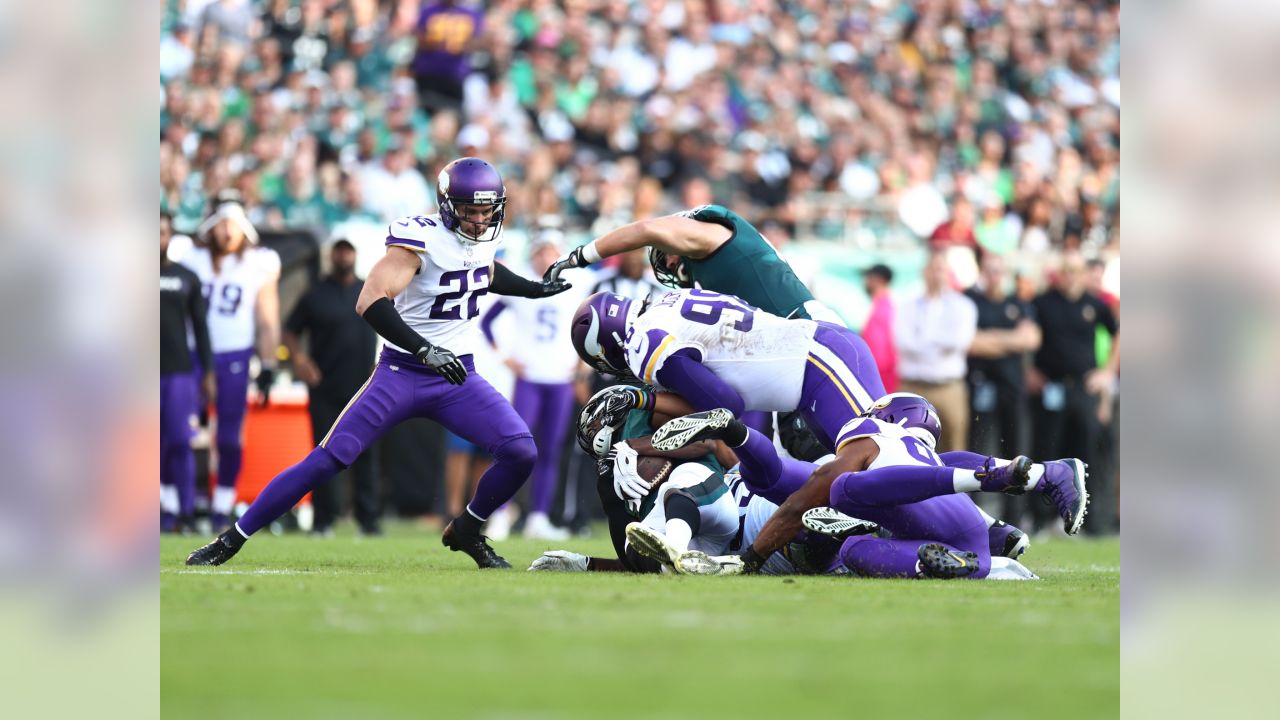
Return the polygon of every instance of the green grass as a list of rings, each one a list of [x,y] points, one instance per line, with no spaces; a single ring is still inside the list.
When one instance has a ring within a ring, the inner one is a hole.
[[[687,578],[609,574],[526,573],[522,570],[539,553],[556,545],[600,555],[608,553],[605,538],[550,544],[513,539],[498,546],[517,571],[477,572],[466,557],[443,550],[436,535],[402,525],[382,539],[359,541],[345,534],[327,542],[300,536],[255,538],[231,563],[220,568],[185,569],[181,560],[201,539],[166,537],[161,542],[161,678],[163,714],[175,718],[661,718],[826,717],[987,718],[1115,717],[1119,706],[1119,541],[1061,540],[1035,544],[1023,560],[1045,580],[1024,583],[895,581],[809,577]]]

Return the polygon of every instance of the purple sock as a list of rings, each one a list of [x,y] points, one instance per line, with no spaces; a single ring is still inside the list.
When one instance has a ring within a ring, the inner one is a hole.
[[[242,462],[242,447],[237,443],[219,443],[217,447],[218,451],[218,485],[222,487],[235,487],[239,476]]]
[[[532,437],[525,436],[512,438],[495,449],[493,453],[494,461],[478,482],[475,494],[466,509],[480,520],[487,519],[494,511],[513,497],[528,478],[536,461],[537,449]]]
[[[238,525],[244,534],[251,535],[288,511],[308,492],[317,485],[330,479],[342,470],[342,466],[325,448],[315,448],[301,461],[283,471],[269,482],[239,520]]]
[[[919,546],[924,542],[917,540],[901,540],[882,538],[869,535],[851,537],[845,540],[840,549],[839,556],[846,567],[861,576],[883,578],[912,578],[917,577],[916,567],[918,559],[917,553]]]
[[[859,506],[884,506],[910,504],[941,495],[954,494],[953,469],[948,467],[910,466],[892,466],[854,473],[844,473],[833,483],[830,495],[833,506],[851,514],[856,514],[844,509]]]
[[[940,453],[939,457],[946,466],[953,468],[980,471],[984,466],[988,457],[980,454],[962,450],[960,451],[952,451]]]
[[[757,431],[749,429],[747,439],[743,444],[733,449],[740,462],[743,479],[753,492],[779,505],[804,484],[813,473],[815,466],[811,463],[780,457],[771,440]]]
[[[163,451],[164,470],[166,481],[175,487],[178,500],[177,514],[181,517],[189,517],[193,515],[196,490],[196,481],[195,458],[189,444],[174,443],[166,445]]]

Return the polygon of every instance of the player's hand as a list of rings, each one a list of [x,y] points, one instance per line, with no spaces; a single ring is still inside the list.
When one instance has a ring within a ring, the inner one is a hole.
[[[579,247],[568,252],[552,264],[545,272],[543,278],[543,282],[544,286],[560,282],[559,277],[562,272],[567,269],[584,267],[588,264],[583,257],[583,247]]]
[[[317,386],[320,382],[323,376],[319,369],[310,357],[301,354],[294,358],[294,371],[296,376],[307,385],[311,387]]]
[[[637,472],[638,454],[625,440],[614,444],[610,453],[613,457],[613,486],[616,495],[623,501],[635,501],[638,508],[639,501],[649,494],[650,488],[648,484]]]
[[[215,374],[211,371],[207,371],[203,373],[201,380],[201,389],[203,393],[204,399],[207,405],[216,405],[216,398],[217,394]]]
[[[545,552],[533,561],[527,571],[584,572],[588,570],[588,556],[564,550],[553,550]]]
[[[419,362],[434,370],[452,384],[457,385],[463,384],[468,374],[467,370],[460,360],[450,351],[442,347],[428,344],[418,350],[415,355]]]
[[[525,366],[519,361],[514,358],[509,357],[504,360],[504,365],[518,378],[523,378],[525,371]]]
[[[256,385],[258,390],[260,407],[267,407],[269,403],[270,392],[275,376],[275,368],[261,368],[256,379]]]
[[[532,296],[536,299],[550,297],[565,291],[571,288],[572,284],[560,279],[554,279],[550,281],[544,280],[539,287],[538,294]]]

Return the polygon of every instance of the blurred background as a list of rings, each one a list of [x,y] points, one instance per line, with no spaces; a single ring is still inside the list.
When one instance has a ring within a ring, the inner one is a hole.
[[[237,499],[246,503],[276,473],[306,453],[313,440],[307,408],[311,358],[347,350],[315,346],[331,336],[291,317],[310,289],[333,272],[329,257],[336,241],[353,250],[357,278],[381,257],[387,223],[399,215],[433,213],[436,176],[443,165],[462,154],[482,157],[500,167],[509,193],[503,261],[532,277],[546,267],[533,242],[552,228],[554,247],[565,250],[629,222],[711,203],[724,204],[757,226],[815,293],[872,343],[889,389],[911,389],[933,398],[954,432],[943,444],[1004,456],[1081,457],[1091,464],[1089,533],[1118,532],[1118,333],[1120,236],[1119,2],[943,0],[845,2],[732,0],[515,0],[484,3],[354,0],[170,0],[164,3],[160,44],[160,206],[173,217],[170,258],[180,262],[214,195],[237,189],[263,242],[282,256],[281,317],[287,332],[269,408],[249,408]],[[424,420],[404,424],[383,441],[349,489],[342,479],[318,521],[306,510],[298,525],[322,534],[353,509],[362,528],[375,535],[381,515],[416,517],[431,525],[458,511],[462,489],[487,461],[478,451]],[[509,524],[539,536],[586,531],[598,508],[589,466],[567,432],[557,462],[552,524],[521,522],[531,503],[523,497],[489,532],[501,538]],[[958,331],[971,350],[959,365],[926,350],[925,299],[952,295],[977,311]],[[482,373],[507,393],[525,372],[516,314],[494,312],[484,320],[496,353],[477,360]],[[614,289],[642,296],[656,287],[644,258],[630,256],[573,280],[582,289]],[[1012,497],[987,509],[1026,530],[1052,532],[1049,507]],[[207,417],[196,441],[203,485],[219,471]],[[554,382],[575,383],[580,404],[593,382],[570,367]]]

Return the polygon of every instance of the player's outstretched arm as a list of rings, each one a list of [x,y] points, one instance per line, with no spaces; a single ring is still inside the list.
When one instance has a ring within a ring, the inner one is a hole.
[[[501,263],[493,263],[492,281],[489,288],[490,292],[500,295],[533,298],[543,298],[555,295],[570,289],[572,285],[564,280],[554,279],[539,282],[522,277],[511,270]]]
[[[674,391],[696,410],[728,409],[736,418],[745,411],[745,402],[739,393],[701,363],[696,351],[685,348],[672,353],[664,359],[654,375],[660,385]]]
[[[380,336],[397,346],[413,353],[420,362],[436,371],[452,384],[463,384],[467,375],[467,370],[454,354],[445,348],[430,344],[407,324],[396,310],[392,298],[405,290],[420,266],[420,261],[413,251],[397,246],[388,248],[387,254],[373,267],[357,301],[356,310]]]
[[[713,223],[706,223],[679,215],[671,215],[637,221],[614,230],[595,240],[567,253],[549,267],[544,276],[544,281],[553,281],[566,269],[590,265],[612,256],[651,246],[673,255],[696,258],[704,257],[721,244],[732,233],[729,229]]]

